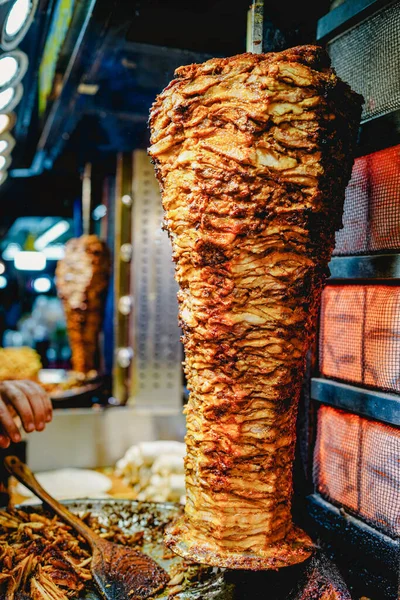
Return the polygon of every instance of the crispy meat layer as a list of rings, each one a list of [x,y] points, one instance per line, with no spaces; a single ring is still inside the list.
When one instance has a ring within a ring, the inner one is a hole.
[[[305,363],[334,241],[334,231],[340,227],[345,188],[351,173],[354,143],[360,116],[361,99],[329,68],[329,58],[321,48],[306,45],[279,53],[257,55],[247,54],[179,68],[174,79],[153,104],[150,122],[152,135],[150,151],[161,186],[166,225],[172,241],[179,292],[180,313],[186,357],[185,368],[191,396],[187,407],[186,520],[180,532],[192,547],[213,549],[216,565],[233,553],[270,554],[269,546],[283,541],[292,529],[291,513],[292,475],[297,407]]]

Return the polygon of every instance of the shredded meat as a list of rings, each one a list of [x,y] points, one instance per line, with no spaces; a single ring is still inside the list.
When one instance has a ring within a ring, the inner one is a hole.
[[[36,600],[63,600],[79,597],[84,589],[92,580],[90,568],[92,557],[87,543],[67,525],[56,518],[34,513],[28,513],[21,510],[10,509],[6,512],[0,510],[0,597],[9,600],[22,600],[29,598]],[[116,524],[106,528],[94,517],[88,513],[82,517],[91,528],[103,538],[139,549],[143,543],[143,531],[127,536]]]
[[[296,416],[306,352],[309,347],[333,246],[335,230],[340,227],[345,187],[350,177],[362,99],[337,78],[323,49],[306,45],[278,53],[259,55],[247,54],[179,68],[175,78],[157,99],[151,111],[151,155],[161,187],[166,224],[173,246],[185,354],[185,368],[191,397],[187,406],[186,516],[169,531],[167,542],[178,554],[212,565],[245,568],[270,568],[301,561],[310,554],[310,540],[291,524],[292,477]]]
[[[85,235],[79,238],[70,240],[66,245],[65,257],[58,262],[56,272],[58,293],[63,302],[72,356],[72,364],[75,371],[87,373],[95,368],[96,353],[98,346],[98,338],[101,328],[104,306],[104,294],[108,284],[110,269],[110,256],[107,245],[94,235]]]

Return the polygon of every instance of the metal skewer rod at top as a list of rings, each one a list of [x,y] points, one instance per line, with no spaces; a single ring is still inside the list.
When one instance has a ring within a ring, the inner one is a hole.
[[[264,0],[254,0],[248,12],[247,33],[247,39],[246,48],[247,52],[250,52],[258,54],[262,53],[263,49],[263,31],[264,9]]]
[[[90,222],[91,200],[91,181],[92,167],[91,163],[87,163],[84,169],[82,185],[82,209],[83,231],[84,235],[90,235]]]

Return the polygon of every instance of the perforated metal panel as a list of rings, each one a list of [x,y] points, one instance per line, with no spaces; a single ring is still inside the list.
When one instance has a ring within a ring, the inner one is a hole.
[[[140,407],[153,408],[161,407],[178,408],[182,405],[182,348],[178,323],[177,285],[174,279],[174,268],[171,245],[167,233],[162,230],[163,212],[159,187],[154,174],[154,169],[145,150],[138,150],[134,152],[133,169],[133,233],[132,237],[133,251],[132,272],[134,307],[131,331],[134,354],[131,387],[131,401]]]
[[[356,91],[364,96],[365,102],[362,118],[364,121],[400,109],[400,2],[396,0],[387,6],[336,38],[328,44],[328,51],[337,74]]]

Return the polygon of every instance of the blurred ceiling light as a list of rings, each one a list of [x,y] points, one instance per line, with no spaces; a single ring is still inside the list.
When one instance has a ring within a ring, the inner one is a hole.
[[[33,20],[38,4],[38,0],[14,0],[14,2],[10,2],[10,8],[7,12],[3,22],[3,28],[1,38],[1,46],[7,50],[15,48],[22,40],[25,36]]]
[[[86,95],[93,96],[97,94],[99,90],[99,85],[95,84],[80,83],[78,87],[78,93],[82,95]]]
[[[11,159],[9,156],[5,156],[0,154],[0,171],[4,172],[10,165],[11,163]]]
[[[22,97],[23,91],[22,84],[19,84],[15,87],[11,86],[0,92],[0,112],[10,111],[14,109],[20,101]]]
[[[51,243],[60,237],[70,229],[70,223],[65,220],[61,220],[51,227],[36,239],[34,246],[36,250],[40,251],[42,250]]]
[[[3,87],[10,84],[10,83],[15,77],[18,71],[18,62],[14,56],[4,55],[0,57],[0,87]]]
[[[93,211],[92,216],[94,220],[99,220],[105,216],[106,216],[107,212],[107,208],[105,205],[101,204],[102,205],[98,205]]]
[[[3,262],[0,262],[0,275],[3,274],[4,274],[5,270],[5,266]]]
[[[10,86],[14,86],[21,81],[26,73],[29,63],[27,55],[19,50],[13,51],[0,55],[0,90]]]
[[[3,259],[8,261],[10,260],[14,260],[15,256],[20,252],[21,252],[21,247],[19,244],[13,243],[9,243],[5,249],[2,254]]]
[[[8,133],[4,133],[6,134],[0,134],[0,154],[10,154],[14,148],[16,143],[14,137]]]
[[[56,244],[54,245],[48,246],[43,249],[42,252],[46,257],[47,260],[60,260],[64,258],[65,254],[65,246],[62,244]]]
[[[0,114],[0,135],[7,132],[12,129],[15,124],[16,119],[15,114]]]
[[[8,173],[5,171],[0,172],[0,186],[5,182],[8,176]]]
[[[5,276],[1,275],[0,276],[0,289],[3,289],[7,287],[8,282]]]
[[[47,277],[38,277],[33,281],[32,286],[35,292],[40,293],[46,293],[51,290],[52,285],[51,280]]]
[[[15,255],[14,260],[14,265],[17,270],[26,271],[43,271],[46,267],[46,258],[44,254],[40,252],[30,251],[20,251]]]

